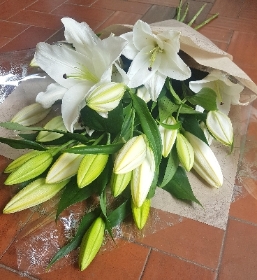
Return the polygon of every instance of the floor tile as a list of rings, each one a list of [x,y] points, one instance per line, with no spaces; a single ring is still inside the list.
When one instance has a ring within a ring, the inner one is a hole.
[[[239,15],[240,11],[241,11],[244,4],[244,0],[232,0],[228,1],[220,0],[216,0],[212,9],[211,8],[211,12],[212,14],[219,13],[220,16],[228,17],[233,18],[237,18]]]
[[[15,23],[6,21],[0,21],[1,29],[1,36],[9,38],[12,38],[18,35],[26,29],[28,28],[28,25],[19,23]]]
[[[19,12],[21,10],[22,10],[32,4],[36,0],[25,0],[19,1],[13,0],[9,0],[4,2],[0,5],[0,19],[7,19]]]
[[[118,0],[111,0],[113,1],[105,0],[97,0],[99,1],[95,1],[90,7],[102,9],[107,9],[117,11],[121,11],[134,14],[140,14],[142,15],[147,12],[147,11],[151,6],[152,5],[141,3],[134,3],[132,4],[126,1]]]
[[[256,55],[254,55],[256,52],[257,38],[257,34],[247,33],[246,33],[235,31],[232,37],[230,45],[228,49],[228,52],[233,55],[234,62],[238,64],[240,66],[245,65],[257,68],[257,59]]]
[[[18,13],[9,19],[10,21],[15,22],[19,22],[24,24],[28,24],[34,26],[40,27],[57,30],[62,27],[61,20],[60,22],[61,17],[59,16],[39,12],[35,11],[23,10]]]
[[[39,42],[47,40],[54,32],[53,30],[39,27],[34,27],[32,26],[19,35],[13,40],[8,43],[3,47],[2,47],[0,51],[4,52],[8,51],[21,50],[33,48],[35,48],[36,44]]]
[[[254,0],[248,0],[247,2],[246,0],[241,11],[239,15],[240,18],[257,19],[257,2]]]
[[[204,35],[208,38],[213,41],[217,41],[222,42],[229,43],[231,39],[233,33],[232,30],[228,30],[220,28],[214,27],[210,24],[207,24],[207,25],[203,27],[198,30],[200,33]]]
[[[26,277],[26,275],[22,274],[21,275],[17,273],[14,271],[8,270],[4,268],[0,267],[0,271],[1,279],[12,280],[19,280],[17,279],[23,280],[21,279],[26,280],[31,278]]]
[[[142,17],[138,14],[135,14],[123,12],[121,11],[116,11],[118,12],[114,12],[114,14],[109,18],[94,31],[99,32],[105,28],[111,25],[116,24],[129,24],[133,25],[136,21],[140,19]]]
[[[49,13],[60,5],[63,4],[64,0],[55,0],[49,1],[39,0],[37,1],[36,1],[31,5],[26,8],[26,10],[29,10],[42,12]]]
[[[159,252],[152,251],[150,255],[143,275],[142,280],[158,280],[162,279],[177,280],[209,280],[215,279],[215,272],[188,262],[179,259]]]
[[[241,279],[253,280],[257,279],[257,267],[256,263],[257,253],[257,227],[230,219],[229,222],[225,241],[224,250],[219,277],[218,280],[243,280]]]
[[[220,250],[223,238],[224,231],[220,229],[212,227],[202,223],[194,221],[189,219],[183,218],[181,222],[169,227],[154,234],[138,240],[140,242],[147,245],[165,252],[170,253],[205,266],[211,268],[216,269],[218,262]]]
[[[176,7],[179,5],[179,0],[140,0],[141,3],[144,3],[153,4],[165,6]],[[140,2],[137,0],[128,0],[128,2]]]
[[[140,19],[150,24],[151,23],[153,23],[174,18],[176,14],[176,8],[174,7],[167,7],[158,5],[154,5],[143,15],[144,16]]]
[[[64,16],[68,16],[72,17],[77,20],[82,21],[86,21],[87,23],[89,19],[100,22],[104,22],[105,21],[112,15],[113,15],[114,11],[109,10],[105,9],[99,9],[82,6],[80,6],[69,4],[63,4],[52,12],[54,14]]]
[[[71,4],[73,4],[87,6],[91,6],[94,2],[95,4],[96,0],[68,0],[64,3]]]

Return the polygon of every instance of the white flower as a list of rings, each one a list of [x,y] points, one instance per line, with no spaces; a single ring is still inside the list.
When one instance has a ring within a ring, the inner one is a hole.
[[[132,171],[131,188],[131,193],[133,201],[136,207],[141,207],[144,202],[146,198],[152,183],[154,177],[155,169],[155,165],[154,156],[152,151],[148,146],[147,148],[146,155],[143,161],[140,166],[139,166]]]
[[[75,46],[75,50],[65,45],[50,45],[46,43],[38,43],[35,55],[35,60],[38,66],[46,72],[57,84],[50,85],[45,92],[41,92],[37,97],[36,101],[40,103],[46,108],[50,107],[57,100],[62,99],[62,114],[64,123],[68,131],[72,132],[78,120],[80,111],[86,104],[86,99],[88,95],[98,84],[111,82],[112,70],[112,66],[119,57],[126,44],[125,40],[121,38],[112,36],[105,39],[101,40],[95,35],[88,25],[84,23],[80,24],[71,19],[65,18],[63,22],[65,26],[65,36],[68,42]]]
[[[170,30],[157,34],[153,34],[150,26],[146,23],[140,20],[134,25],[133,31],[120,36],[127,40],[128,44],[123,51],[123,54],[129,59],[133,60],[129,69],[128,74],[130,81],[128,86],[132,88],[137,87],[143,84],[147,87],[152,90],[151,96],[153,100],[156,100],[164,84],[166,77],[169,77],[178,80],[185,80],[191,76],[191,72],[189,68],[178,55],[180,44],[179,40],[180,36],[179,32]]]
[[[227,115],[229,114],[231,104],[234,105],[246,105],[241,103],[240,102],[240,94],[244,88],[242,85],[234,83],[227,78],[227,75],[218,70],[213,70],[212,72],[203,79],[198,81],[191,81],[189,84],[190,89],[196,93],[198,93],[202,88],[207,87],[212,89],[216,92],[217,96],[217,106],[220,111]]]

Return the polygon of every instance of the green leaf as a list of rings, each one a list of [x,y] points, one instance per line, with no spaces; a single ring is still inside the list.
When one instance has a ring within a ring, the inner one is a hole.
[[[169,85],[167,85],[170,92],[175,99],[175,100],[177,104],[181,104],[181,102],[182,102],[180,98],[177,94],[173,88],[171,83],[169,79],[168,84]]]
[[[86,199],[96,192],[95,188],[95,184],[93,184],[93,183],[88,186],[84,188],[78,188],[77,183],[77,178],[73,177],[69,183],[66,186],[61,196],[61,198],[58,204],[57,212],[56,213],[56,221],[63,210],[64,210],[70,206],[78,202],[82,201]]]
[[[99,131],[103,131],[116,134],[120,132],[123,122],[123,109],[121,101],[120,104],[114,109],[108,113],[108,117],[104,118],[101,116],[94,110],[86,106],[81,111],[81,118],[84,124],[92,129]]]
[[[124,121],[121,130],[120,137],[127,141],[131,138],[132,138],[133,134],[134,127],[135,115],[135,110],[130,104],[125,108],[124,109]]]
[[[162,144],[161,137],[156,123],[149,111],[147,106],[145,102],[135,94],[131,94],[131,97],[133,102],[133,106],[140,120],[140,123],[144,133],[146,136],[149,142],[149,144],[154,154],[156,169],[157,171],[161,160],[162,146]]]
[[[207,144],[209,145],[207,140],[205,136],[203,131],[200,126],[199,123],[198,118],[197,120],[196,116],[186,116],[183,121],[183,128],[187,131],[191,133],[199,138]]]
[[[179,160],[175,146],[174,146],[169,155],[169,156],[166,167],[162,182],[161,181],[160,187],[162,188],[170,182],[176,172],[179,165]]]
[[[188,97],[188,101],[194,105],[199,105],[205,109],[205,110],[209,111],[213,110],[217,110],[216,97],[217,96],[214,90],[210,89],[212,88],[202,88],[199,92],[194,95],[195,96]]]
[[[76,147],[64,150],[64,152],[78,154],[113,154],[117,152],[121,149],[124,144],[125,143],[114,143],[116,144],[102,145],[94,145],[90,146]]]
[[[167,129],[172,130],[180,129],[181,127],[181,123],[179,122],[175,123],[177,124],[171,125],[163,123],[160,123],[161,126]]]
[[[121,205],[111,212],[108,216],[108,221],[110,225],[110,227],[114,227],[120,224],[131,212],[131,201],[132,200],[128,199],[121,204]]]
[[[158,104],[159,112],[160,122],[162,122],[172,115],[172,113],[176,112],[178,110],[179,106],[171,101],[168,97],[164,96],[158,100]]]
[[[95,210],[86,214],[82,219],[77,231],[77,232],[73,239],[66,245],[59,250],[54,256],[51,260],[48,266],[49,269],[54,263],[68,254],[73,250],[77,248],[80,244],[85,233],[90,226],[93,222],[100,214],[100,210],[99,208]]]
[[[23,139],[23,140],[10,139],[8,138],[0,137],[0,142],[8,145],[13,148],[18,149],[31,149],[43,151],[47,149],[44,146],[33,141]]]
[[[179,166],[176,171],[171,181],[162,188],[171,194],[178,199],[183,200],[196,202],[198,204],[202,206],[193,193],[191,186],[186,174],[185,170],[181,167]]]
[[[10,130],[27,131],[39,130],[43,130],[43,128],[41,127],[30,127],[24,126],[18,123],[12,122],[2,122],[1,124],[0,122],[0,126],[6,128]]]

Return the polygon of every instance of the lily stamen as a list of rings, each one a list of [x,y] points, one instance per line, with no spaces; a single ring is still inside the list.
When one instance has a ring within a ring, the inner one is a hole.
[[[157,54],[159,53],[163,53],[164,50],[162,49],[158,46],[155,47],[155,48],[150,51],[151,56],[150,57],[150,66],[148,68],[149,71],[152,71],[152,67],[154,62],[156,59]]]

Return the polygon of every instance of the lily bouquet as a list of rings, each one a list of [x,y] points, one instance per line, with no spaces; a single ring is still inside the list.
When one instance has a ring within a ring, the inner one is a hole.
[[[256,86],[231,60],[230,56],[223,52],[193,29],[175,21],[151,26],[140,20],[133,26],[113,27],[97,36],[86,23],[79,23],[70,18],[63,18],[65,41],[52,45],[45,43],[38,43],[31,67],[39,67],[49,75],[53,81],[44,92],[38,93],[35,102],[19,111],[10,122],[0,123],[3,128],[20,131],[19,139],[0,138],[1,142],[17,149],[32,149],[10,163],[5,170],[8,175],[4,185],[20,185],[20,189],[4,208],[3,213],[8,214],[23,210],[47,201],[59,193],[60,197],[56,213],[56,220],[62,211],[75,203],[86,200],[92,196],[98,197],[98,204],[93,210],[85,214],[73,239],[52,258],[50,265],[80,245],[79,265],[82,271],[89,265],[101,247],[106,229],[112,236],[112,228],[119,224],[131,213],[138,228],[142,229],[147,221],[152,199],[158,186],[176,198],[201,204],[195,196],[186,174],[193,169],[210,187],[219,188],[223,183],[223,175],[218,161],[211,148],[211,141],[218,141],[232,149],[233,145],[233,125],[228,115],[231,105],[241,105],[240,94],[245,86],[257,93]],[[61,114],[53,118],[42,126],[34,126],[48,115],[55,104],[60,104]],[[207,46],[207,50],[202,47],[204,40]],[[109,205],[114,201],[115,207]]]

